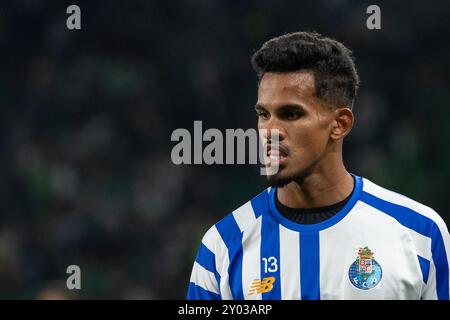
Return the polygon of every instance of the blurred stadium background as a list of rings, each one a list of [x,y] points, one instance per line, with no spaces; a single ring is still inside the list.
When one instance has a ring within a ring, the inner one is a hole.
[[[194,257],[202,235],[212,224],[266,186],[257,166],[175,166],[170,162],[171,134],[175,128],[193,129],[193,120],[203,120],[203,128],[255,128],[256,77],[251,68],[250,55],[265,41],[286,32],[312,30],[337,38],[353,50],[362,83],[355,107],[357,123],[345,146],[346,165],[349,170],[431,206],[449,223],[450,135],[447,125],[450,118],[450,2],[395,1],[379,3],[382,11],[382,30],[371,31],[366,28],[366,7],[377,2],[341,0],[324,1],[211,0],[161,1],[17,1],[1,1],[0,10],[1,75],[0,80],[0,298],[27,299],[68,298],[95,299],[184,299]],[[66,267],[72,264],[80,265],[82,272],[82,291],[72,292],[65,289]],[[66,9],[71,3],[81,6],[82,31],[66,30]]]

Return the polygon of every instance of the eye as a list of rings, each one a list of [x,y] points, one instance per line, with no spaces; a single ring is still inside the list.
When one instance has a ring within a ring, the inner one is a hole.
[[[258,118],[263,119],[261,120],[265,120],[269,119],[270,115],[269,117],[269,113],[261,110],[258,110],[257,112],[256,110]]]
[[[296,119],[300,118],[301,114],[299,112],[291,111],[287,111],[285,114],[285,118],[288,120],[298,120]]]

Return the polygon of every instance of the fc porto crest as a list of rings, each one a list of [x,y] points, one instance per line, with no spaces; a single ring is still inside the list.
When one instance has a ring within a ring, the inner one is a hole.
[[[374,254],[367,246],[363,248],[359,248],[358,255],[357,259],[350,267],[348,272],[350,281],[356,288],[364,290],[368,290],[373,288],[378,285],[381,280],[382,276],[382,269],[380,265],[374,258]]]

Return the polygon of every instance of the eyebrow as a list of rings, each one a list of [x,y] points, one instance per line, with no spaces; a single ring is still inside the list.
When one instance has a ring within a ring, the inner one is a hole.
[[[266,110],[262,105],[258,104],[256,104],[254,108],[256,111]]]
[[[305,109],[302,105],[293,103],[288,103],[290,104],[285,104],[278,107],[276,111],[287,111],[285,110],[294,111],[305,111]],[[256,111],[261,110],[267,111],[267,110],[264,106],[260,104],[256,104],[255,107],[255,109]]]

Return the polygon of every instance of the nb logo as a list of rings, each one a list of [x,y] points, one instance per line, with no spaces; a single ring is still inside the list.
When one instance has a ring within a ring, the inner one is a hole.
[[[252,284],[249,291],[249,295],[259,294],[264,293],[270,292],[273,288],[273,284],[275,281],[275,277],[266,277],[262,279],[262,281],[258,279],[255,279]]]

